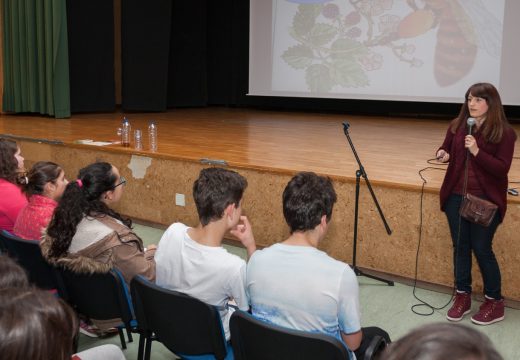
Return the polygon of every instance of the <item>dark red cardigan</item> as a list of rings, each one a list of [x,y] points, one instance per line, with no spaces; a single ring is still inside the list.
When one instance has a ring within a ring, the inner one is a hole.
[[[487,198],[498,206],[502,222],[505,215],[507,207],[507,197],[508,177],[507,175],[511,165],[516,137],[515,131],[511,128],[506,128],[501,140],[498,144],[488,142],[478,133],[474,134],[479,150],[477,156],[469,155],[469,161],[471,161],[475,174],[484,193]],[[467,134],[467,126],[461,126],[454,135],[449,127],[444,141],[442,145],[439,149],[443,149],[450,154],[449,164],[447,170],[440,192],[440,200],[441,210],[444,210],[446,202],[456,184],[459,177],[464,175],[464,170],[466,154],[466,149],[464,146],[464,139]]]

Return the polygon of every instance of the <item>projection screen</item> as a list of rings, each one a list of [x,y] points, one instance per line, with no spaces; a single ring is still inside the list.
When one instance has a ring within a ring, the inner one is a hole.
[[[489,82],[498,87],[505,105],[520,105],[520,71],[518,71],[520,45],[520,1],[507,0],[250,0],[250,34],[249,95],[413,101],[460,103],[467,87],[476,82]]]

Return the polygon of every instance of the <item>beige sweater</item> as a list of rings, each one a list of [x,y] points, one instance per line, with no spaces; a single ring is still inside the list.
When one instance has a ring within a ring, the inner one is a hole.
[[[143,242],[131,229],[110,216],[101,216],[99,217],[85,217],[78,225],[76,233],[73,238],[67,254],[59,259],[49,258],[49,252],[53,239],[46,235],[41,243],[42,254],[50,263],[63,266],[75,272],[82,273],[100,273],[107,272],[112,268],[119,269],[128,285],[135,275],[142,275],[151,281],[155,281],[155,262],[154,258],[155,250],[144,251]]]

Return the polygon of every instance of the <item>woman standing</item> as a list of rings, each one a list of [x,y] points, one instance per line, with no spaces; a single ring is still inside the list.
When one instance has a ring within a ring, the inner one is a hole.
[[[516,134],[507,121],[498,91],[493,85],[486,83],[476,83],[467,90],[464,103],[457,118],[452,121],[442,145],[437,152],[438,159],[449,164],[440,192],[441,209],[446,213],[454,248],[454,268],[456,291],[455,300],[447,315],[448,320],[459,321],[471,311],[471,299],[472,283],[471,272],[472,250],[475,255],[483,278],[485,301],[480,307],[479,311],[471,319],[475,324],[487,325],[504,319],[504,300],[501,293],[501,276],[499,266],[492,248],[492,240],[498,225],[503,221],[507,206],[507,193],[508,179],[507,175],[511,165]],[[465,192],[486,199],[497,205],[498,210],[490,225],[486,227],[469,221],[460,216],[458,212]],[[466,124],[471,116],[475,121],[471,134]],[[468,156],[466,182],[466,160]]]
[[[75,272],[82,273],[103,273],[115,268],[119,270],[128,284],[135,275],[142,275],[150,280],[155,281],[155,263],[154,259],[155,245],[150,246],[145,252],[142,240],[131,230],[131,220],[124,218],[109,207],[120,200],[126,180],[121,177],[117,168],[106,162],[92,164],[80,170],[78,179],[68,184],[50,223],[45,236],[41,243],[42,253],[49,262],[61,265]]]
[[[0,138],[0,231],[5,230],[12,232],[15,221],[20,211],[27,203],[27,199],[18,185],[18,179],[20,174],[24,168],[24,159],[21,155],[20,150],[15,141],[4,138]]]
[[[68,182],[65,178],[65,174],[62,168],[58,165],[52,162],[36,162],[25,178],[22,186],[24,191],[29,198],[29,202],[20,212],[16,220],[13,231],[15,235],[25,239],[39,240],[42,235],[42,230],[46,228],[50,221],[53,213],[63,193]]]

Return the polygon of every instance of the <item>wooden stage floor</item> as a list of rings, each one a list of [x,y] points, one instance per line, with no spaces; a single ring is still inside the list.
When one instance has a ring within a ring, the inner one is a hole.
[[[140,153],[147,156],[192,161],[199,161],[204,158],[226,161],[229,166],[290,174],[299,171],[312,171],[349,181],[355,178],[357,164],[343,131],[342,122],[347,121],[350,125],[349,133],[371,182],[417,190],[423,183],[417,172],[428,166],[427,160],[433,158],[436,150],[442,142],[448,125],[448,121],[440,120],[408,119],[380,117],[351,117],[347,115],[267,111],[244,109],[216,108],[192,109],[178,109],[163,113],[135,113],[125,114],[130,119],[133,129],[142,129],[145,139],[143,151],[112,145],[104,147],[106,151]],[[0,133],[28,139],[40,139],[60,142],[76,147],[75,140],[90,139],[97,141],[113,141],[117,140],[116,131],[124,114],[116,112],[105,114],[80,114],[64,120],[38,116],[0,115]],[[159,150],[156,154],[149,153],[146,135],[147,122],[152,119],[157,121]],[[426,189],[436,192],[441,185],[444,170],[428,170],[423,173],[427,181]],[[520,181],[520,149],[517,145],[509,176],[511,182]],[[515,125],[515,129],[520,135],[520,125]]]
[[[452,245],[445,216],[439,209],[438,191],[447,166],[438,165],[439,170],[429,170],[422,173],[428,182],[424,196],[420,197],[421,181],[418,171],[430,166],[426,161],[432,158],[443,140],[449,121],[371,117],[350,117],[346,115],[265,111],[245,109],[206,108],[201,109],[177,109],[165,113],[127,114],[134,129],[142,129],[145,135],[148,121],[154,119],[158,125],[158,153],[149,153],[146,139],[143,152],[116,144],[101,147],[77,144],[77,140],[117,141],[116,131],[123,117],[122,113],[74,115],[71,119],[59,120],[38,116],[0,115],[0,134],[8,134],[18,139],[28,167],[38,160],[52,160],[63,166],[68,177],[73,179],[79,168],[99,159],[113,163],[128,180],[124,196],[115,209],[132,218],[163,226],[179,221],[192,226],[198,223],[196,209],[191,197],[192,185],[203,165],[201,159],[223,160],[233,169],[240,171],[248,180],[249,186],[244,196],[244,208],[254,228],[256,243],[266,247],[287,237],[288,230],[282,215],[281,194],[293,173],[300,171],[312,171],[333,177],[338,200],[326,240],[320,244],[320,248],[339,260],[350,262],[353,256],[355,174],[358,166],[343,131],[342,122],[349,121],[349,133],[392,230],[391,237],[386,233],[368,191],[361,189],[357,265],[363,268],[411,279],[417,274],[419,281],[448,287],[452,285]],[[520,251],[517,225],[520,220],[520,198],[508,196],[509,206],[504,222],[497,232],[494,248],[502,268],[503,292],[508,299],[520,301],[520,272],[517,255]],[[517,146],[510,174],[510,181],[520,181],[520,150]],[[177,195],[186,196],[185,206],[176,203]],[[476,265],[473,272],[474,279],[480,279]],[[475,291],[482,289],[482,283],[477,280]],[[520,125],[515,125],[516,132],[520,133]]]

